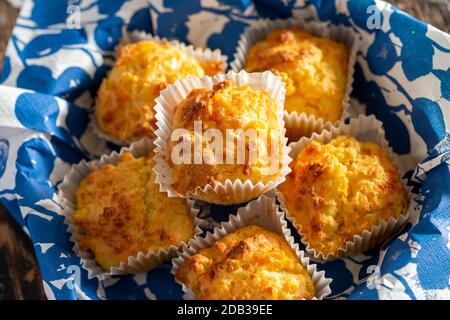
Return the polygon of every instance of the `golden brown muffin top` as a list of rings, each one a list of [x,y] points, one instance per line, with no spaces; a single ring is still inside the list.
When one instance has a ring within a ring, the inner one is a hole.
[[[176,270],[175,277],[192,289],[198,299],[220,299],[243,300],[256,299],[260,300],[273,299],[312,299],[317,293],[312,279],[301,263],[293,250],[282,236],[255,225],[251,225],[239,229],[221,239],[213,244],[211,248],[202,249],[196,254],[187,258]]]
[[[339,248],[344,248],[346,242],[352,240],[353,235],[361,235],[364,230],[369,230],[382,220],[387,220],[391,217],[398,217],[406,208],[407,201],[404,187],[398,175],[397,170],[385,151],[375,143],[369,142],[361,142],[352,137],[343,135],[336,138],[325,144],[318,141],[312,141],[302,149],[290,166],[293,170],[288,176],[285,183],[281,184],[279,188],[286,200],[286,205],[291,216],[295,218],[297,224],[301,226],[301,232],[312,247],[319,252],[336,255]]]
[[[279,176],[282,165],[282,158],[281,131],[277,103],[265,91],[253,89],[248,86],[235,87],[233,81],[228,80],[215,84],[212,90],[204,88],[194,90],[180,103],[174,108],[173,129],[188,129],[190,136],[190,141],[194,141],[196,137],[194,126],[194,121],[201,121],[203,133],[210,129],[216,129],[221,132],[223,139],[222,164],[209,153],[210,163],[194,164],[193,159],[189,165],[185,163],[177,164],[174,160],[171,164],[174,181],[173,187],[182,194],[193,191],[198,187],[202,188],[208,184],[214,185],[218,182],[224,183],[226,179],[243,181],[250,179],[253,183],[264,182],[275,179]],[[250,129],[259,133],[254,139],[245,139],[245,161],[238,163],[238,144],[236,134],[231,135],[235,140],[234,144],[226,145],[227,130],[236,130],[241,128],[243,133]],[[209,145],[214,139],[202,138],[203,150],[207,149]],[[171,155],[175,148],[181,141],[171,141],[170,148]],[[268,158],[263,156],[262,150],[273,156],[274,161],[269,163]],[[251,159],[249,149],[258,150],[257,156]],[[230,164],[226,162],[227,155],[235,155],[229,159],[234,159]],[[275,152],[271,153],[272,140],[277,148]],[[260,133],[266,133],[266,137]]]
[[[154,99],[158,97],[160,91],[177,80],[190,76],[202,77],[208,75],[224,72],[225,66],[224,61],[199,61],[185,52],[167,42],[143,41],[126,45],[120,48],[116,62],[108,75],[103,81],[98,93],[96,103],[96,121],[102,132],[120,141],[124,144],[145,137],[154,137],[155,124]]]
[[[347,85],[349,53],[345,45],[332,40],[313,36],[299,28],[273,30],[266,38],[254,44],[247,53],[245,69],[249,72],[264,71],[269,70],[281,76],[286,84],[286,94],[285,111],[292,112],[304,113],[333,122],[341,118],[343,101]]]
[[[140,251],[145,254],[150,250],[156,252],[159,248],[166,249],[173,245],[177,246],[181,241],[188,241],[194,235],[194,223],[185,199],[177,198],[169,198],[166,193],[159,192],[159,185],[155,184],[155,175],[152,170],[154,163],[150,155],[135,159],[131,153],[125,152],[116,165],[108,164],[86,176],[81,182],[76,192],[76,209],[73,215],[74,223],[81,228],[82,238],[80,242],[83,250],[90,250],[94,253],[96,261],[106,270],[119,266],[120,262],[127,262],[129,256],[136,256]]]

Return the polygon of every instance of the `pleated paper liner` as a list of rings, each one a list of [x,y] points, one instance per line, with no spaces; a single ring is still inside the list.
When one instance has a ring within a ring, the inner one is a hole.
[[[211,203],[220,204],[236,204],[246,202],[274,188],[285,180],[285,176],[290,172],[289,164],[291,160],[285,134],[283,115],[283,111],[285,92],[285,86],[279,77],[270,72],[258,73],[248,73],[244,71],[238,73],[230,72],[225,75],[218,75],[214,77],[197,78],[191,77],[180,80],[161,92],[161,95],[157,98],[155,107],[158,130],[155,132],[157,137],[156,141],[155,158],[156,165],[154,169],[157,175],[156,181],[160,184],[162,191],[168,192],[169,196],[190,197]],[[173,179],[171,171],[169,144],[172,131],[172,124],[174,107],[187,97],[194,88],[207,88],[212,89],[213,85],[224,80],[231,80],[238,86],[248,85],[252,88],[266,91],[276,102],[278,106],[278,120],[281,131],[283,150],[282,166],[279,177],[265,184],[261,182],[254,183],[248,179],[244,181],[238,180],[232,181],[227,179],[224,183],[216,181],[215,185],[208,184],[203,187],[199,186],[192,192],[185,194],[180,194],[172,187]]]
[[[415,196],[412,192],[412,188],[407,185],[407,179],[402,179],[406,191],[409,204],[406,211],[397,217],[392,217],[385,221],[383,220],[376,224],[369,230],[364,230],[362,234],[354,235],[351,241],[346,242],[345,247],[340,248],[336,255],[330,254],[325,254],[315,249],[310,245],[301,231],[301,227],[289,212],[286,205],[286,201],[280,190],[276,190],[277,198],[280,203],[281,209],[286,213],[286,217],[290,220],[298,231],[301,237],[301,241],[306,247],[308,254],[318,260],[323,261],[329,261],[361,253],[385,242],[395,234],[400,231],[410,217],[417,215],[418,206],[415,200]],[[387,153],[390,159],[394,163],[400,178],[405,172],[401,162],[398,157],[388,145],[382,123],[373,116],[367,116],[361,115],[357,118],[351,119],[349,124],[340,123],[322,131],[320,134],[314,133],[310,138],[306,137],[301,138],[298,142],[294,142],[290,144],[291,150],[290,156],[295,159],[302,148],[310,142],[314,140],[326,143],[340,135],[348,135],[356,138],[361,141],[370,141],[375,143],[382,147]]]
[[[325,277],[324,271],[317,271],[317,264],[310,264],[310,259],[304,255],[304,251],[299,250],[299,246],[295,242],[283,214],[276,205],[275,198],[262,196],[257,199],[249,202],[247,206],[239,208],[236,215],[230,215],[228,222],[223,222],[220,226],[215,228],[212,232],[208,232],[205,237],[198,237],[180,252],[177,257],[172,260],[172,274],[175,274],[176,270],[183,262],[186,258],[195,254],[202,249],[211,247],[214,243],[229,234],[243,227],[250,225],[258,225],[268,230],[283,236],[295,252],[299,261],[306,269],[313,280],[316,290],[316,295],[313,299],[322,299],[331,293],[330,284],[332,280]],[[196,298],[195,293],[183,283],[175,279],[182,287],[184,294],[183,299],[192,300]]]
[[[116,49],[128,44],[135,43],[141,41],[152,41],[160,43],[168,42],[168,43],[200,61],[223,61],[225,65],[225,71],[227,68],[227,56],[223,55],[219,49],[213,50],[206,48],[195,48],[195,47],[176,40],[170,40],[166,38],[162,38],[140,31],[128,32],[124,31],[124,35]],[[132,141],[126,140],[122,141],[105,133],[99,128],[95,115],[95,105],[90,115],[89,125],[97,136],[107,141],[120,146],[126,146],[133,142]]]
[[[340,121],[349,118],[351,115],[349,111],[350,103],[350,95],[353,89],[354,71],[354,67],[359,44],[359,36],[348,28],[340,26],[328,25],[324,25],[314,21],[305,21],[298,18],[290,18],[288,19],[276,19],[278,20],[263,19],[259,21],[254,25],[247,28],[241,36],[234,56],[234,60],[230,66],[233,71],[238,72],[245,69],[246,59],[247,54],[251,47],[257,42],[263,39],[271,32],[278,29],[298,27],[315,36],[331,39],[345,44],[349,50],[349,64],[347,80],[347,86],[342,105],[342,115]],[[304,113],[292,112],[284,111],[284,117],[287,132],[286,134],[290,141],[296,141],[304,136],[309,136],[315,132],[320,132],[324,125],[330,126],[332,123],[316,117],[313,115],[308,116]]]
[[[87,162],[83,160],[79,163],[73,165],[61,184],[59,185],[58,196],[59,202],[62,208],[62,212],[65,218],[64,222],[67,226],[67,231],[71,234],[70,239],[74,244],[73,251],[80,257],[83,268],[87,270],[89,279],[96,277],[101,280],[113,275],[132,274],[149,271],[165,261],[169,260],[176,255],[177,250],[188,245],[183,241],[178,246],[173,245],[166,249],[160,249],[157,251],[139,252],[134,256],[130,256],[127,261],[121,262],[119,266],[111,268],[110,270],[104,270],[96,261],[94,255],[91,251],[85,251],[81,249],[79,241],[81,237],[81,230],[73,221],[72,216],[76,206],[75,201],[75,193],[82,179],[90,173],[95,171],[104,165],[117,163],[123,153],[127,151],[131,152],[136,159],[145,156],[153,150],[154,146],[152,140],[148,139],[143,139],[133,143],[127,148],[122,148],[119,153],[115,152],[102,156],[99,160]],[[186,199],[187,203],[190,209],[190,214],[194,221],[194,237],[202,232],[200,226],[204,220],[197,218],[198,209],[194,208],[194,201]]]

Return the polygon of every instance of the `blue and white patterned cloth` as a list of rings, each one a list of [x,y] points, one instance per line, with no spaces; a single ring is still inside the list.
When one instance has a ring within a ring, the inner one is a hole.
[[[316,20],[324,24],[342,25],[362,36],[363,42],[357,57],[352,107],[359,112],[373,114],[384,123],[388,142],[410,170],[406,175],[415,192],[419,193],[420,221],[387,245],[360,256],[318,265],[332,279],[332,297],[354,299],[425,299],[450,298],[450,134],[450,36],[405,14],[381,1],[363,0],[305,0],[301,1],[285,0],[188,0],[125,1],[121,0],[27,0],[22,8],[7,49],[0,85],[0,200],[33,241],[41,270],[46,294],[50,299],[179,299],[182,295],[180,287],[174,282],[169,263],[147,274],[116,277],[100,282],[96,279],[88,280],[86,271],[80,267],[80,260],[71,250],[72,246],[56,201],[56,186],[73,163],[93,158],[114,148],[95,137],[87,127],[89,112],[99,84],[113,63],[114,49],[124,32],[138,30],[176,39],[202,47],[219,48],[232,60],[238,39],[245,28],[260,18],[285,18],[293,15],[305,20]],[[218,220],[225,220],[232,209],[214,206],[206,213]],[[72,28],[79,20],[81,28]]]

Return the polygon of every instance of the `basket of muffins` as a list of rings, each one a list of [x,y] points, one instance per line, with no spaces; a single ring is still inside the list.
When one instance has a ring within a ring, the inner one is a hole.
[[[402,178],[405,174],[401,162],[386,140],[382,123],[373,116],[353,115],[349,111],[355,59],[359,40],[343,29],[316,25],[289,19],[262,22],[249,28],[242,34],[232,63],[228,66],[226,57],[219,51],[188,46],[175,40],[162,39],[141,33],[130,34],[117,46],[115,63],[98,90],[90,125],[99,137],[117,145],[120,150],[90,162],[83,161],[73,166],[59,187],[59,199],[74,251],[80,257],[89,277],[103,280],[109,277],[149,272],[163,263],[170,263],[174,279],[182,288],[185,299],[323,299],[330,295],[332,279],[319,267],[325,262],[358,255],[385,243],[403,229],[408,220],[413,194]],[[220,224],[202,214],[216,205],[226,209],[227,215]]]

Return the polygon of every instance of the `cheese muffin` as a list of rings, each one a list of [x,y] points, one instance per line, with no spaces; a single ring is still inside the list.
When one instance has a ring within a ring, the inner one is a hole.
[[[249,180],[255,184],[259,182],[265,183],[276,180],[281,175],[283,142],[282,137],[277,103],[265,91],[253,89],[249,86],[235,87],[231,80],[225,80],[214,85],[213,89],[194,89],[182,102],[175,106],[172,126],[174,131],[178,129],[188,130],[188,135],[177,140],[172,137],[169,147],[171,157],[170,162],[174,181],[172,185],[175,190],[181,194],[193,193],[197,188],[202,188],[209,184],[214,187],[218,182],[223,183],[228,179],[232,181],[239,179],[243,182]],[[203,154],[202,162],[196,164],[193,153],[188,162],[174,159],[183,154],[180,147],[187,142],[193,143],[201,139]],[[217,129],[220,135],[219,139],[206,137],[209,129]],[[195,130],[195,122],[202,124],[202,131]],[[216,153],[214,147],[214,143],[219,144],[220,152]],[[229,141],[226,136],[231,137]]]
[[[313,36],[298,27],[288,29],[278,29],[268,34],[266,38],[254,44],[250,49],[246,57],[246,71],[252,72],[269,70],[282,77],[286,85],[286,93],[285,110],[291,112],[304,113],[308,116],[313,115],[324,120],[334,122],[340,119],[342,114],[342,103],[346,92],[349,63],[349,52],[346,46],[333,40]]]
[[[239,229],[216,242],[211,248],[202,249],[194,255],[189,257],[176,269],[175,278],[189,287],[196,295],[197,299],[238,300],[244,300],[255,299],[259,300],[306,299],[311,299],[315,296],[316,290],[312,278],[300,262],[296,254],[283,237],[256,225],[251,225]]]
[[[225,71],[225,65],[223,61],[199,61],[185,52],[167,42],[143,41],[126,45],[120,48],[116,62],[111,71],[103,81],[98,92],[95,108],[96,123],[102,132],[123,144],[145,137],[154,137],[155,124],[154,99],[158,97],[160,91],[177,80],[190,76],[202,77],[206,75],[213,75]]]
[[[95,254],[95,259],[104,269],[109,271],[111,267],[118,267],[121,261],[127,263],[129,256],[136,256],[139,251],[147,254],[148,250],[155,252],[159,249],[167,249],[173,245],[177,246],[182,241],[186,242],[194,236],[194,222],[185,199],[177,198],[169,198],[166,193],[159,192],[159,186],[154,183],[155,175],[152,170],[153,165],[152,154],[141,158],[134,158],[131,153],[125,152],[116,165],[108,164],[86,176],[81,182],[75,194],[76,202],[76,209],[73,214],[73,221],[81,230],[81,238],[80,243],[82,251],[90,250]]]
[[[285,204],[289,213],[295,220],[297,225],[301,230],[302,235],[312,248],[325,254],[337,255],[338,249],[345,248],[346,241],[351,241],[354,235],[361,235],[364,230],[369,230],[382,220],[387,220],[391,217],[396,217],[405,212],[407,201],[405,190],[394,165],[390,160],[386,152],[377,144],[370,142],[361,142],[352,137],[343,135],[336,138],[325,144],[318,141],[313,141],[301,149],[295,160],[290,165],[292,171],[287,177],[286,182],[280,185],[279,189],[285,198]]]

